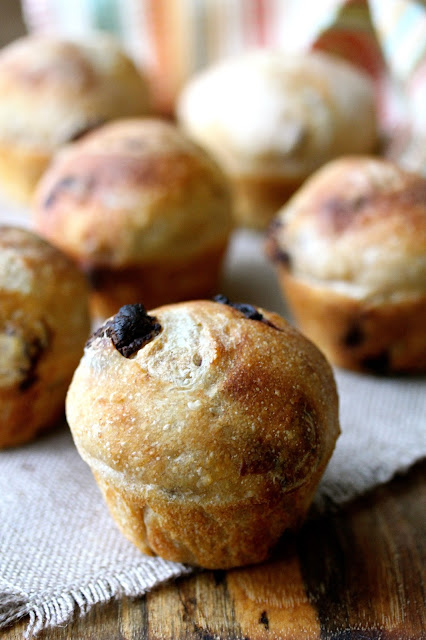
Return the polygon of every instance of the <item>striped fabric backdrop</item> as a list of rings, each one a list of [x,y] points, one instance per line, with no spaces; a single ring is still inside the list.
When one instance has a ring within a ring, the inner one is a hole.
[[[82,36],[91,29],[102,29],[115,33],[128,51],[150,76],[159,111],[171,112],[174,100],[182,85],[194,72],[216,61],[255,47],[267,46],[289,52],[302,51],[313,48],[329,51],[347,59],[366,70],[375,79],[380,120],[385,130],[399,130],[410,122],[422,136],[426,135],[426,0],[72,0],[22,0],[25,19],[30,29],[40,31],[52,31],[72,36]]]

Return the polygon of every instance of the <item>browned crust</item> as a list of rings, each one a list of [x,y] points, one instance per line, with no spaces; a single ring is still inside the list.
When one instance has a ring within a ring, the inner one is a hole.
[[[62,217],[66,217],[73,207],[104,206],[105,193],[112,188],[118,193],[120,189],[139,190],[167,190],[171,199],[175,190],[186,190],[192,181],[198,177],[202,181],[206,176],[205,167],[195,161],[187,152],[172,152],[166,156],[143,156],[126,153],[126,139],[123,138],[123,152],[113,154],[108,152],[94,153],[82,151],[77,157],[70,156],[68,162],[63,163],[58,177],[54,176],[47,183],[39,199],[38,206],[47,212],[43,220],[46,225],[60,225]],[[133,150],[131,144],[143,146],[144,142],[128,136],[129,151]],[[221,197],[225,188],[221,185],[215,184],[211,188],[215,187]]]
[[[184,500],[175,500],[164,492],[156,491],[147,499],[133,497],[113,487],[103,480],[98,473],[94,474],[113,518],[124,535],[143,552],[149,555],[158,555],[169,560],[203,567],[209,569],[224,569],[262,562],[267,558],[285,530],[296,530],[302,524],[324,470],[325,465],[315,471],[308,483],[297,489],[280,496],[263,497],[261,501],[256,499],[204,507]]]
[[[211,248],[189,260],[165,262],[155,262],[138,267],[118,268],[84,268],[87,274],[92,287],[90,301],[92,316],[96,318],[106,318],[116,313],[120,307],[126,304],[140,302],[144,304],[145,308],[150,309],[167,303],[213,296],[216,291],[219,275],[227,245],[225,241],[220,245]]]
[[[65,396],[73,374],[82,355],[84,343],[90,331],[90,321],[88,309],[88,288],[84,277],[74,264],[57,250],[30,232],[24,229],[2,226],[0,230],[0,251],[8,251],[15,256],[14,287],[10,288],[10,278],[7,271],[0,273],[0,337],[16,341],[20,354],[16,360],[9,360],[7,354],[0,348],[0,413],[0,448],[14,446],[30,440],[38,433],[53,426],[64,413]],[[29,282],[20,287],[20,276],[27,271],[29,275]]]
[[[330,168],[330,173],[322,172],[323,177],[307,185],[311,190],[311,211],[306,210],[306,215],[311,216],[321,234],[328,234],[332,236],[363,231],[371,233],[374,227],[382,229],[384,233],[393,231],[398,234],[412,234],[414,240],[419,232],[424,239],[424,216],[426,201],[426,181],[423,176],[397,169],[397,177],[392,184],[375,184],[370,177],[371,182],[354,191],[351,183],[352,175],[356,176],[356,172],[362,172],[364,168],[368,177],[370,159],[362,158],[346,158],[335,162]],[[394,166],[387,161],[375,159],[376,169]]]
[[[257,177],[239,175],[241,176],[231,176],[234,195],[235,209],[235,217],[238,224],[257,229],[265,229],[279,210],[303,183],[305,177],[297,177],[293,179],[285,176],[261,176]]]
[[[278,266],[280,284],[294,316],[300,328],[324,353],[329,360],[338,366],[359,371],[383,374],[390,373],[421,373],[426,371],[426,296],[420,296],[392,301],[375,302],[357,300],[323,287],[310,285],[293,276],[285,266]]]

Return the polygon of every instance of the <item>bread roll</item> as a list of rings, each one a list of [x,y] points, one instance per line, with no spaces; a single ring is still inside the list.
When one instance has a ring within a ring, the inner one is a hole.
[[[21,444],[31,439],[40,431],[52,426],[64,413],[66,392],[75,369],[81,357],[84,345],[90,330],[88,307],[88,289],[84,278],[75,265],[57,250],[29,231],[12,227],[0,226],[0,448]]]
[[[209,295],[216,290],[216,283],[232,227],[231,197],[228,183],[223,173],[205,152],[193,143],[172,124],[159,119],[131,119],[105,125],[59,154],[39,185],[35,198],[34,225],[39,232],[75,259],[87,271],[92,283],[92,308],[94,315],[104,318],[114,314],[122,305],[144,300],[147,306],[152,307],[163,303]]]
[[[220,63],[200,73],[187,83],[178,101],[177,112],[180,122],[193,138],[213,153],[232,179],[236,201],[236,215],[239,223],[263,229],[288,198],[314,170],[333,158],[346,153],[368,153],[375,149],[377,138],[373,84],[365,74],[348,63],[326,54],[317,52],[291,56],[282,53],[264,50],[243,55]]]
[[[367,157],[351,157],[334,161],[315,174],[280,212],[271,227],[268,253],[275,261],[284,294],[302,331],[317,344],[331,361],[342,367],[378,373],[410,373],[426,371],[426,179],[422,176],[406,172],[389,161]]]
[[[339,431],[337,394],[331,368],[318,350],[277,314],[218,297],[218,301],[196,301],[164,306],[147,313],[142,305],[126,305],[91,337],[67,395],[67,417],[79,452],[92,469],[115,520],[124,534],[145,553],[209,568],[223,568],[263,561],[284,530],[300,526],[334,447]]]
[[[144,115],[150,110],[147,82],[114,40],[105,34],[93,33],[86,42],[69,41],[53,36],[41,35],[24,37],[3,48],[0,53],[0,186],[6,194],[24,203],[29,203],[36,184],[58,148],[104,122],[117,118]]]

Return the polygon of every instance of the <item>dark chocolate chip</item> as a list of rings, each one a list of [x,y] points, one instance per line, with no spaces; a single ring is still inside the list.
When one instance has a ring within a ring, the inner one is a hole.
[[[291,268],[291,261],[290,254],[286,251],[282,249],[281,249],[277,246],[275,251],[274,252],[270,257],[275,262],[277,262],[286,267],[289,269]]]
[[[343,340],[343,344],[347,347],[351,348],[360,346],[364,342],[365,338],[365,334],[362,328],[359,324],[353,324],[348,330],[346,334],[344,335]]]
[[[279,263],[288,268],[291,268],[291,258],[289,252],[278,243],[277,237],[276,233],[286,225],[280,220],[275,220],[269,225],[266,236],[265,251],[268,257],[271,261]]]
[[[264,626],[265,630],[269,630],[269,620],[266,611],[263,611],[260,616],[259,620],[259,624],[261,624]]]
[[[390,369],[390,355],[388,351],[384,351],[380,353],[372,356],[365,357],[360,363],[363,369],[368,372],[379,375],[389,373]]]
[[[38,379],[37,370],[38,365],[49,343],[49,334],[46,326],[46,332],[44,338],[40,338],[38,337],[31,341],[25,344],[25,352],[27,359],[27,365],[24,370],[22,370],[23,377],[20,382],[19,387],[20,391],[27,391],[32,385],[36,383]]]
[[[263,315],[253,306],[249,304],[241,303],[236,303],[232,302],[225,296],[221,294],[217,294],[213,299],[214,301],[231,307],[241,312],[247,319],[258,320],[260,321],[263,320]]]
[[[219,294],[213,297],[213,301],[218,302],[216,303],[224,304],[231,307],[242,313],[247,319],[259,321],[279,331],[282,330],[268,320],[253,306],[249,304],[243,303],[237,303],[231,302],[225,295]]]
[[[95,338],[105,335],[111,339],[115,347],[124,357],[129,358],[158,335],[162,329],[156,318],[147,314],[143,304],[136,303],[123,306],[112,319],[108,321],[93,334],[85,346],[90,346]]]

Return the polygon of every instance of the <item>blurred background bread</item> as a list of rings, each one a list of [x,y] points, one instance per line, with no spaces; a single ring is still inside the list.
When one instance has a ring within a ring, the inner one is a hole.
[[[233,185],[236,217],[239,223],[263,229],[279,208],[313,171],[329,160],[345,153],[370,153],[377,147],[377,133],[373,84],[366,74],[345,62],[326,54],[317,52],[296,56],[264,50],[228,60],[204,71],[189,81],[177,103],[178,119],[187,132],[214,155],[229,175]]]
[[[148,84],[134,64],[112,37],[106,34],[93,33],[88,40],[76,42],[49,35],[26,36],[11,43],[0,51],[0,183],[0,189],[10,197],[24,203],[28,203],[38,180],[46,168],[52,156],[60,146],[78,137],[88,130],[112,119],[146,114],[149,108]]]
[[[284,294],[300,327],[323,351],[331,361],[340,366],[379,373],[406,372],[426,372],[426,178],[417,174],[406,172],[389,161],[368,157],[341,158],[328,164],[311,177],[279,213],[271,227],[269,241],[269,254],[275,262]]]
[[[74,371],[80,359],[90,328],[88,305],[88,289],[85,279],[75,265],[58,250],[31,232],[14,227],[0,226],[0,448],[21,444],[31,439],[39,432],[54,425],[64,413],[65,396]]]
[[[232,213],[230,190],[226,177],[209,155],[181,133],[175,125],[160,119],[144,119],[119,121],[105,125],[71,145],[57,156],[39,184],[35,197],[34,225],[39,232],[75,259],[88,274],[92,284],[92,310],[96,316],[109,317],[124,304],[142,301],[148,308],[167,302],[207,296],[215,292],[216,284],[232,227]]]

